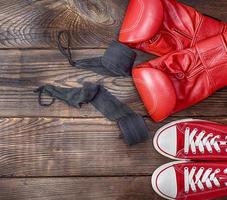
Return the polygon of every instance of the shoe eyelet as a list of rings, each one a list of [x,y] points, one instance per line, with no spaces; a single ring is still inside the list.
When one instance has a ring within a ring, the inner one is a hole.
[[[193,168],[194,169],[196,170],[196,167],[194,165]]]
[[[196,154],[196,152],[191,152],[194,154]]]

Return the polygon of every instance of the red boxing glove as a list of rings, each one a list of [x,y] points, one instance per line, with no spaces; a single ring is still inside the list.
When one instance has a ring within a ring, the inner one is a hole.
[[[180,50],[194,46],[199,41],[216,35],[225,32],[227,28],[225,24],[217,20],[203,15],[191,7],[185,5],[174,0],[130,0],[123,24],[120,33],[119,38],[120,42],[127,44],[131,47],[139,49],[149,53],[152,53],[160,56],[176,50]]]
[[[133,70],[133,79],[140,95],[151,117],[156,121],[161,121],[171,114],[179,111],[199,102],[207,97],[217,90],[227,85],[227,32],[207,39],[197,43],[194,47],[168,54],[159,58],[137,66]]]

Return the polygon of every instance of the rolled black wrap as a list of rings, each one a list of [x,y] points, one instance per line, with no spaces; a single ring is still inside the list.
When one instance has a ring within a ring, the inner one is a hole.
[[[65,31],[61,31],[63,32],[59,32],[57,41],[58,47],[61,53],[67,58],[69,62],[72,66],[89,70],[93,71],[99,74],[105,75],[118,76],[131,76],[131,74],[132,68],[136,58],[136,53],[131,49],[125,45],[121,43],[116,41],[112,41],[105,52],[103,56],[85,59],[77,60],[73,60],[72,57],[70,47],[71,38],[69,33]],[[67,38],[67,47],[63,47],[63,45],[61,41],[61,38],[62,34],[66,34]]]
[[[79,88],[68,88],[58,87],[51,85],[46,85],[40,87],[34,91],[39,93],[39,103],[43,106],[48,106],[55,102],[53,101],[49,104],[43,104],[42,99],[42,94],[45,94],[54,98],[60,99],[69,105],[78,108],[80,108],[82,104],[86,103],[90,103],[98,110],[107,118],[112,121],[116,121],[120,129],[123,136],[125,142],[129,145],[140,143],[149,138],[149,132],[143,118],[130,109],[129,107],[121,102],[109,92],[102,86],[90,83],[85,83],[83,87]]]

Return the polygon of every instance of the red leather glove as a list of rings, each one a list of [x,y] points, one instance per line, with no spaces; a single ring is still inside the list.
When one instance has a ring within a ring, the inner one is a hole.
[[[194,47],[168,54],[159,58],[137,66],[133,70],[133,79],[140,95],[151,117],[156,121],[161,121],[171,114],[179,111],[199,102],[207,97],[217,90],[227,85],[227,32],[207,39],[197,43]]]
[[[194,46],[199,41],[207,38],[227,31],[226,25],[223,23],[214,19],[203,15],[191,7],[185,5],[174,0],[130,0],[130,1],[120,33],[119,40],[123,43],[125,43],[132,47],[157,55],[164,55],[170,52],[187,48]]]

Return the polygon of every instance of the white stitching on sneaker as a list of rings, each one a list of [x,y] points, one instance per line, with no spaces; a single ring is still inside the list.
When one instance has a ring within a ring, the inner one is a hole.
[[[196,147],[202,153],[204,153],[205,149],[205,148],[211,153],[213,152],[212,148],[214,148],[217,152],[221,152],[220,145],[222,145],[222,143],[219,144],[216,140],[220,138],[220,135],[216,135],[214,138],[212,133],[210,133],[205,136],[206,132],[204,131],[200,132],[195,138],[195,136],[198,131],[197,129],[193,129],[191,133],[190,130],[190,128],[187,127],[185,130],[185,134],[184,149],[185,154],[187,154],[189,151],[189,147],[194,155],[195,153],[196,155]]]
[[[205,184],[207,188],[212,189],[213,185],[220,187],[220,184],[217,178],[216,177],[216,173],[217,175],[220,171],[220,169],[216,169],[213,173],[210,172],[214,171],[210,168],[206,170],[203,170],[205,169],[201,167],[195,174],[197,168],[193,167],[190,172],[189,170],[186,166],[184,169],[184,191],[188,194],[190,187],[193,192],[196,192],[196,185],[201,191],[204,190],[204,184]]]

